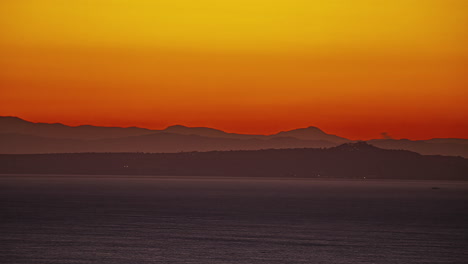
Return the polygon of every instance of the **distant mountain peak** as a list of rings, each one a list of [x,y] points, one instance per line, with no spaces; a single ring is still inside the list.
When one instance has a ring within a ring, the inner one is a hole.
[[[299,139],[308,140],[323,140],[338,143],[342,143],[349,142],[350,140],[335,135],[329,134],[328,134],[319,128],[315,126],[308,126],[310,127],[300,128],[288,131],[283,131],[276,134],[272,135],[272,137],[294,137]]]
[[[313,131],[322,133],[327,134],[324,131],[319,128],[315,126],[308,126],[310,127],[295,129],[296,130],[302,130]]]
[[[299,128],[291,130],[278,132],[277,135],[282,134],[292,134],[290,133],[299,134],[303,134],[314,135],[312,134],[319,135],[329,135],[319,128],[315,126],[310,126],[303,128]]]

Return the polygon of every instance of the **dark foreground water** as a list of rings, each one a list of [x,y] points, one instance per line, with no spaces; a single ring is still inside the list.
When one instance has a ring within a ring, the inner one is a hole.
[[[7,263],[258,263],[468,263],[468,183],[453,182],[284,180],[274,179],[184,178],[80,176],[24,176],[2,175],[0,179],[0,244],[0,263]]]

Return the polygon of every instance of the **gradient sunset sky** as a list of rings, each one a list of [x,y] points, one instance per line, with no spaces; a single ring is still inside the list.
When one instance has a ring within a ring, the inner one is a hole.
[[[66,0],[1,0],[0,5],[0,115],[16,116],[35,122],[58,122],[70,125],[135,126],[160,129],[169,125],[208,126],[231,132],[269,134],[300,127],[317,126],[327,132],[354,139],[378,138],[383,131],[396,138],[424,139],[436,137],[468,137],[468,0],[283,0]]]

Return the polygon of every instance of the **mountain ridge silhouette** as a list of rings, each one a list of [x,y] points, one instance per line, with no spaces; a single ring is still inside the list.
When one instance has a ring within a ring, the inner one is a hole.
[[[285,131],[270,135],[258,135],[229,133],[221,130],[207,127],[190,127],[182,125],[173,125],[161,130],[154,130],[136,127],[102,127],[89,125],[69,126],[58,123],[33,123],[17,117],[7,116],[0,116],[0,152],[5,154],[75,152],[167,152],[193,151],[230,150],[253,150],[271,148],[328,148],[355,141],[327,133],[317,127],[312,126]],[[388,149],[404,149],[427,155],[443,155],[468,157],[468,139],[448,138],[436,138],[427,140],[391,139],[373,139],[366,141],[378,147]]]
[[[288,131],[282,131],[278,133],[269,135],[246,134],[230,133],[217,129],[206,127],[190,127],[178,124],[169,126],[165,129],[159,130],[136,127],[107,127],[88,125],[70,126],[59,123],[36,123],[27,121],[18,117],[7,116],[9,117],[0,116],[0,133],[14,133],[34,135],[38,136],[77,139],[94,139],[141,135],[155,133],[173,133],[187,135],[193,134],[198,135],[214,137],[239,138],[238,139],[272,137],[289,137],[289,134],[297,134],[297,131],[308,130],[313,127],[317,129],[312,133],[316,134],[318,129],[321,140],[325,140],[337,143],[349,142],[350,140],[328,134],[317,128],[312,126],[305,128],[301,128]],[[11,123],[21,124],[21,127],[12,127]],[[311,136],[308,138],[301,139],[317,140]],[[17,122],[6,123],[14,119]],[[115,131],[127,131],[118,133]],[[75,133],[71,132],[75,129]],[[338,137],[340,139],[335,142]],[[89,134],[93,132],[96,134]]]

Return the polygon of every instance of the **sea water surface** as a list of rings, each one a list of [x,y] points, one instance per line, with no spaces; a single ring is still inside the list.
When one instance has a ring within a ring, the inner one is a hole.
[[[336,180],[241,178],[110,176],[31,175],[1,175],[0,180],[0,263],[139,263],[347,263],[468,263],[468,182],[430,181]]]

